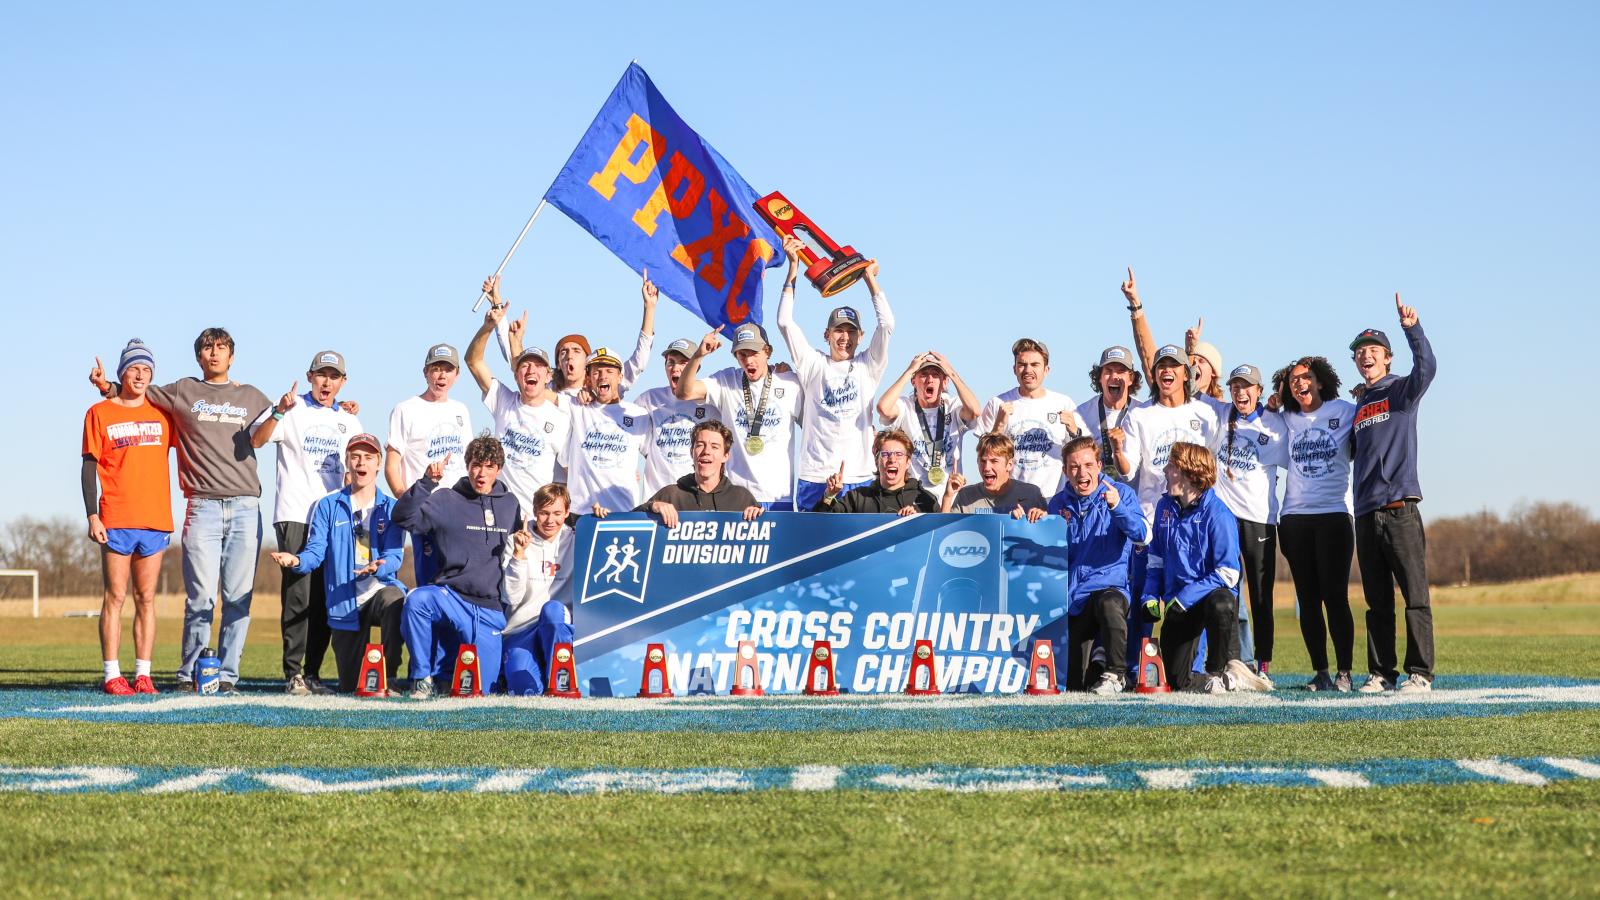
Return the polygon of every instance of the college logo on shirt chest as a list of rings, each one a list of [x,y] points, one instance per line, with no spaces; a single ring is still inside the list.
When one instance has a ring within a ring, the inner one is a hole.
[[[705,418],[705,406],[696,406],[694,413],[694,418],[698,420]]]
[[[1202,422],[1199,418],[1189,420],[1189,428],[1196,433],[1200,432],[1202,428]]]
[[[553,422],[545,422],[543,426],[545,433],[551,433],[554,431],[555,427]]]
[[[1047,414],[1047,420],[1049,424],[1054,425],[1059,423],[1060,418],[1059,413],[1052,412]]]
[[[782,387],[778,387],[773,389],[773,394],[775,398],[780,399],[784,397],[785,393],[785,389]]]
[[[626,427],[631,427],[634,425],[634,421],[633,417],[629,416],[625,416],[622,418],[623,426]]]
[[[1268,434],[1263,433],[1258,435],[1257,442],[1260,446],[1265,446],[1269,443],[1270,439]]]
[[[1338,429],[1340,425],[1340,418],[1331,418],[1329,424],[1329,429]]]

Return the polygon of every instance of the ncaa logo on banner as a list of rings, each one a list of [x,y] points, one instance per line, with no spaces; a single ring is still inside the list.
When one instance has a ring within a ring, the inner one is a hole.
[[[589,556],[579,603],[586,603],[615,595],[643,604],[649,576],[657,528],[653,521],[598,522],[592,536]]]
[[[983,535],[976,531],[964,530],[949,535],[942,540],[938,548],[938,556],[945,564],[958,568],[969,568],[983,563],[990,555],[990,543]]]

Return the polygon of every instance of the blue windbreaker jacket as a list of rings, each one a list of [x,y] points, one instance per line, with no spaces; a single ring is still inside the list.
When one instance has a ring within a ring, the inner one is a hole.
[[[324,581],[329,628],[342,631],[354,631],[359,629],[359,606],[357,600],[357,587],[351,489],[347,487],[320,499],[313,508],[305,548],[298,553],[299,565],[291,570],[303,574],[311,572],[321,566]],[[384,584],[404,590],[404,585],[396,578],[403,559],[405,534],[390,518],[395,500],[376,488],[371,519],[373,557],[381,563],[373,576]]]
[[[1182,510],[1171,496],[1163,496],[1154,507],[1154,531],[1150,547],[1141,602],[1154,598],[1164,601],[1176,599],[1182,609],[1188,609],[1218,588],[1227,588],[1238,597],[1240,577],[1240,556],[1237,519],[1209,488],[1188,508]]]
[[[1070,583],[1069,594],[1069,615],[1078,615],[1091,593],[1110,588],[1117,589],[1131,600],[1133,595],[1129,583],[1129,561],[1133,544],[1147,543],[1150,531],[1143,518],[1136,491],[1131,486],[1118,482],[1116,486],[1119,502],[1113,511],[1105,500],[1107,488],[1103,480],[1091,495],[1082,498],[1069,487],[1056,494],[1048,503],[1047,512],[1066,518]]]

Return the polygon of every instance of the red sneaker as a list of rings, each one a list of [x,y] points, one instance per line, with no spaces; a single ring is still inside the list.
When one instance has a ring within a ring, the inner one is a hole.
[[[132,686],[135,693],[140,694],[157,694],[159,693],[148,675],[138,675],[134,681]]]
[[[134,689],[122,675],[115,678],[105,681],[102,686],[105,693],[110,695],[121,696],[129,696],[135,693]]]

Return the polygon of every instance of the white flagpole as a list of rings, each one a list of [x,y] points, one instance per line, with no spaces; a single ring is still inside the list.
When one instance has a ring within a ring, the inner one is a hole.
[[[531,227],[544,209],[547,202],[545,198],[541,198],[539,203],[493,274],[499,276],[518,248]],[[482,292],[472,308],[472,312],[477,312],[483,302],[488,296],[486,292]]]

